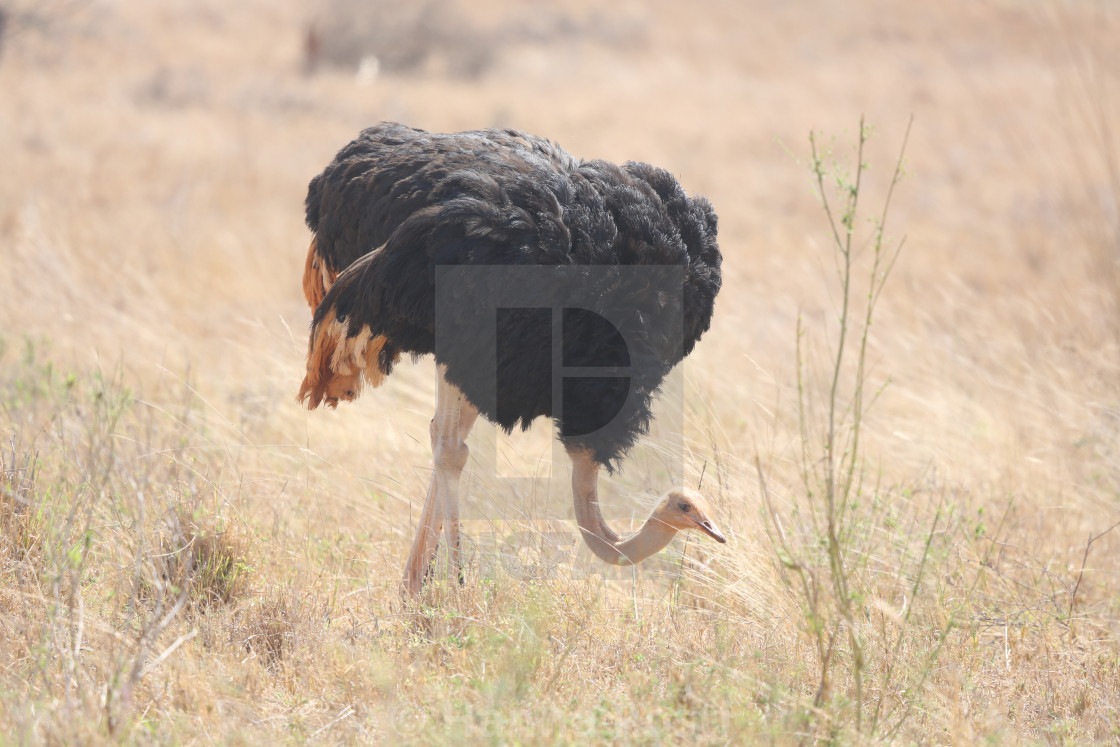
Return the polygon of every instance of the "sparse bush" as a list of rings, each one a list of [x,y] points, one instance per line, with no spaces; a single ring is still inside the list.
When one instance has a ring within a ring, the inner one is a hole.
[[[494,40],[464,17],[450,0],[426,0],[414,3],[402,3],[385,0],[366,2],[351,0],[327,0],[308,29],[305,48],[305,66],[310,72],[323,65],[348,68],[365,72],[409,73],[421,70],[428,64],[441,64],[448,74],[463,77],[476,77],[491,63]]]
[[[307,73],[326,66],[356,70],[361,78],[381,73],[400,74],[435,72],[458,78],[476,78],[487,72],[505,49],[515,46],[587,41],[615,48],[638,46],[646,37],[640,13],[636,17],[632,8],[597,10],[585,19],[576,19],[568,7],[543,4],[512,6],[488,24],[477,19],[486,14],[462,0],[422,0],[408,4],[386,0],[322,0],[306,30],[304,42],[304,68]]]
[[[92,4],[89,0],[4,0],[0,5],[0,63],[4,62],[5,51],[10,41],[29,34],[37,34],[44,37],[64,38],[67,34],[67,27],[83,16]]]
[[[884,384],[872,383],[868,363],[868,343],[877,302],[904,244],[890,241],[885,229],[894,188],[902,179],[908,127],[880,213],[870,224],[870,237],[864,237],[859,201],[866,193],[864,147],[872,132],[861,119],[854,151],[854,166],[845,166],[812,132],[810,167],[829,231],[838,284],[837,319],[822,362],[800,319],[797,328],[797,365],[800,483],[784,512],[769,493],[761,461],[757,466],[770,520],[771,535],[787,587],[800,603],[803,633],[814,653],[816,685],[802,717],[809,732],[830,740],[850,729],[858,735],[892,736],[905,723],[954,623],[939,617],[940,601],[929,585],[933,565],[947,556],[944,527],[950,507],[936,494],[917,501],[910,487],[885,484],[863,451],[865,417]],[[860,260],[868,263],[860,284]],[[829,195],[835,188],[839,204]]]
[[[163,434],[150,405],[139,406],[120,368],[109,374],[96,369],[87,375],[63,373],[44,356],[46,343],[27,341],[21,355],[12,356],[10,346],[0,346],[0,409],[8,420],[9,448],[0,454],[0,579],[17,579],[16,597],[0,599],[0,646],[17,644],[26,654],[14,660],[34,685],[27,704],[58,709],[65,714],[49,738],[66,741],[87,741],[93,733],[118,734],[132,722],[137,694],[154,670],[197,633],[180,627],[192,611],[208,612],[234,601],[247,589],[246,545],[242,535],[203,512],[195,490],[175,479],[182,460],[174,455],[184,447],[183,432]],[[161,520],[152,524],[148,518],[149,504],[167,507]],[[158,455],[163,469],[153,469],[152,458]],[[189,420],[189,406],[179,416]]]

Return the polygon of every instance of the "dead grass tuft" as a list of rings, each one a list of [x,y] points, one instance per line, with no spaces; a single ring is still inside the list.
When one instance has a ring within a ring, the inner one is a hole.
[[[149,598],[156,594],[176,596],[182,592],[186,593],[195,607],[205,611],[219,605],[227,604],[248,592],[252,569],[246,562],[248,540],[232,525],[221,526],[215,521],[179,506],[170,510],[157,531],[156,550],[146,565],[148,572],[141,575],[139,597]]]
[[[19,454],[15,437],[12,436],[8,453],[0,451],[0,572],[7,577],[11,567],[26,564],[39,550],[33,509],[37,467],[34,454]]]
[[[230,629],[231,643],[241,646],[245,651],[257,657],[268,668],[282,663],[286,654],[290,656],[295,634],[303,620],[299,615],[299,605],[294,604],[290,596],[279,596],[254,602],[247,611],[238,613]]]

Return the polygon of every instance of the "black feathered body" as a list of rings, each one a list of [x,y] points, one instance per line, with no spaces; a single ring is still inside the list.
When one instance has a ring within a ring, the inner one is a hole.
[[[314,313],[309,370],[311,380],[317,331],[329,324],[343,324],[348,339],[363,335],[380,340],[370,351],[380,372],[388,374],[400,354],[435,354],[447,376],[486,417],[508,430],[543,416],[554,417],[565,445],[589,449],[599,463],[612,467],[648,428],[651,403],[666,373],[688,353],[708,328],[721,280],[716,215],[707,199],[688,196],[669,172],[646,164],[577,160],[548,140],[505,129],[437,135],[387,122],[361,132],[309,186],[306,207],[318,257],[337,278]],[[563,312],[563,366],[627,366],[628,378],[591,376],[564,380],[562,412],[554,412],[553,349],[550,323],[535,309],[504,309],[499,312],[496,351],[470,338],[479,323],[470,310],[493,307],[489,294],[500,292],[485,280],[465,282],[452,291],[463,324],[436,342],[436,268],[442,266],[555,266],[562,283],[576,278],[615,311],[611,326],[596,313]],[[680,286],[677,305],[662,286],[620,282],[627,267],[670,268]],[[601,412],[618,410],[618,415],[603,424]],[[496,370],[485,359],[496,354]]]

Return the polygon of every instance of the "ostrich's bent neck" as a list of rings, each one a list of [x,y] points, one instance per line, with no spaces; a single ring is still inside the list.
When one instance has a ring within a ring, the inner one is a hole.
[[[639,563],[662,549],[671,542],[678,530],[662,521],[655,516],[651,516],[635,534],[623,540],[608,526],[601,513],[597,492],[598,473],[600,466],[587,451],[571,449],[569,453],[573,463],[572,481],[575,512],[578,525],[585,541],[594,554],[607,563],[615,565],[631,565]]]

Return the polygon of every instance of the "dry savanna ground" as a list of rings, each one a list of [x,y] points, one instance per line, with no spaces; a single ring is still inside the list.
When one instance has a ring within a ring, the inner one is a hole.
[[[163,0],[1,1],[0,77],[0,743],[745,743],[760,742],[1077,743],[1120,740],[1120,490],[1120,13],[1107,2],[773,2],[525,3]],[[711,330],[682,367],[676,399],[604,494],[618,530],[631,525],[674,480],[702,486],[730,542],[680,537],[646,569],[619,574],[587,561],[561,508],[567,463],[554,457],[546,423],[511,438],[480,427],[464,482],[467,523],[469,566],[464,587],[436,581],[418,604],[403,604],[397,587],[430,472],[431,360],[402,364],[384,387],[335,412],[301,410],[293,398],[302,375],[309,315],[299,285],[308,237],[301,208],[307,181],[361,128],[385,118],[440,131],[502,125],[546,135],[579,156],[659,163],[718,209],[726,278]],[[901,178],[889,191],[911,114]],[[861,114],[873,131],[858,158]],[[838,233],[821,205],[816,163]]]

